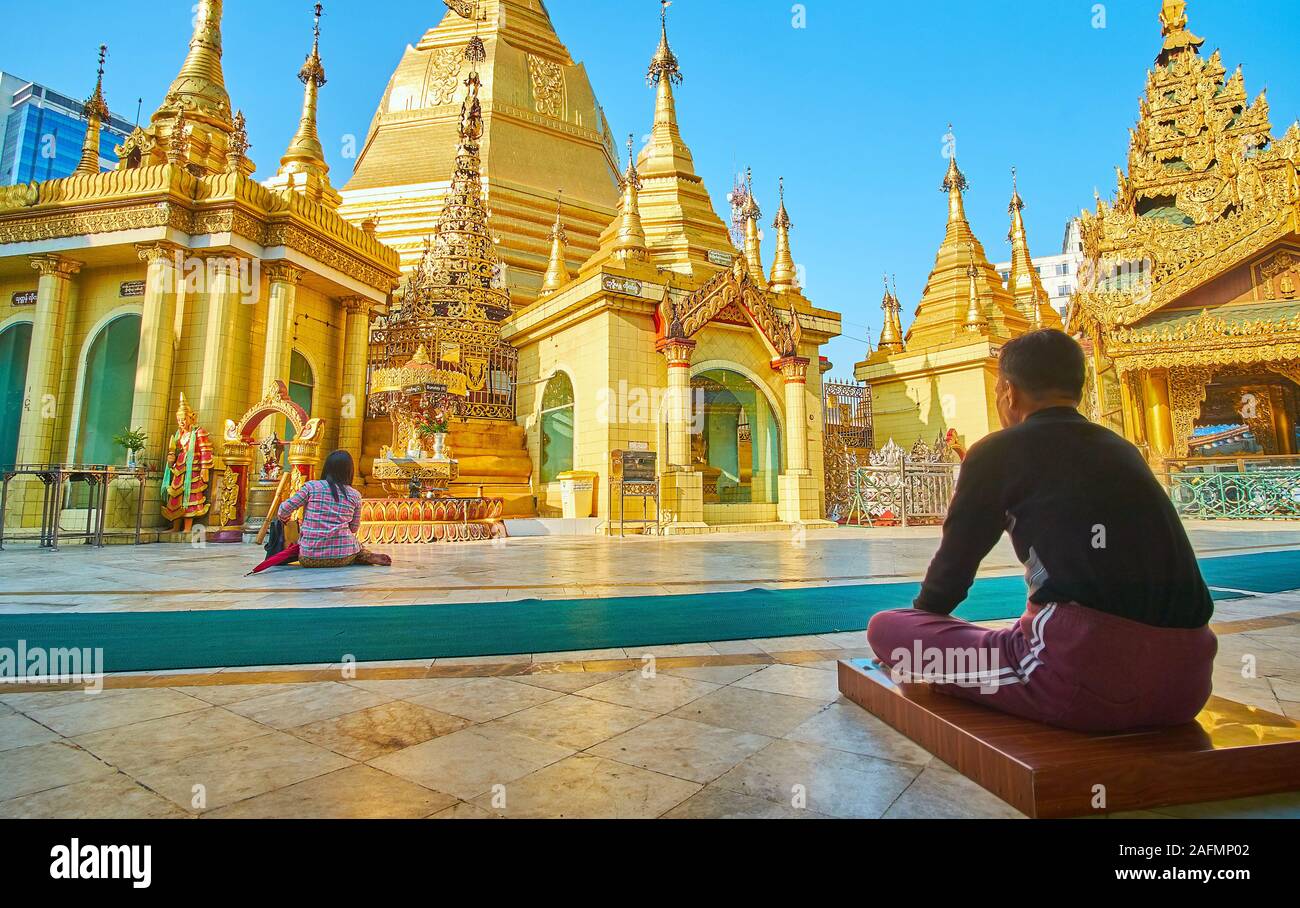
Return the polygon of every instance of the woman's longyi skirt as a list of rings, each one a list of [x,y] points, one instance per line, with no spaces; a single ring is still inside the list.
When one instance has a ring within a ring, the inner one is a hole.
[[[375,563],[370,552],[363,548],[355,554],[330,558],[312,558],[304,556],[299,558],[299,564],[305,568],[336,568],[350,566],[355,564],[370,565]]]

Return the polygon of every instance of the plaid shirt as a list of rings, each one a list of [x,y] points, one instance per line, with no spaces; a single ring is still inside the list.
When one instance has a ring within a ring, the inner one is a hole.
[[[305,506],[305,513],[301,522],[299,543],[302,556],[313,559],[333,559],[357,554],[362,547],[354,535],[360,528],[362,495],[352,487],[345,487],[340,498],[336,501],[327,481],[313,480],[304,484],[300,490],[282,504],[277,515],[283,521],[289,520],[295,511]]]

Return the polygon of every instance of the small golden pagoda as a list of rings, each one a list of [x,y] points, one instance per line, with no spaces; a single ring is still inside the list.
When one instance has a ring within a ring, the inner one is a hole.
[[[963,200],[969,185],[953,153],[941,186],[949,201],[945,235],[912,322],[904,336],[900,319],[901,303],[887,283],[882,303],[883,327],[878,348],[854,368],[857,380],[870,384],[873,396],[874,435],[880,445],[892,439],[906,446],[919,439],[927,443],[955,429],[959,445],[970,445],[999,426],[995,402],[998,351],[1004,343],[1036,327],[1061,327],[1060,317],[1052,309],[1032,261],[1022,215],[1024,204],[1014,183],[1010,207],[1013,266],[1009,287],[1003,284],[967,220]]]
[[[88,154],[74,176],[0,190],[0,340],[10,331],[30,342],[26,361],[10,363],[22,387],[2,389],[32,403],[23,413],[14,450],[0,451],[0,463],[121,464],[127,455],[112,439],[127,429],[142,429],[148,438],[139,460],[160,466],[180,396],[192,401],[198,425],[213,440],[222,439],[228,422],[264,403],[269,417],[250,420],[265,436],[311,425],[313,447],[344,448],[360,455],[365,402],[370,315],[384,311],[400,276],[397,253],[338,215],[316,135],[317,94],[324,83],[318,8],[312,51],[303,70],[306,94],[300,125],[277,176],[264,185],[254,180],[243,116],[232,107],[222,74],[222,0],[199,0],[186,60],[148,125],[138,128],[119,149],[118,169],[101,174]],[[207,525],[237,538],[247,490],[242,475],[227,469],[218,449],[211,485],[214,497]],[[41,518],[40,488],[11,488],[10,516],[30,526]],[[109,522],[134,527],[134,498],[114,493]],[[144,512],[147,528],[159,523],[158,483],[149,481]],[[103,64],[88,110],[92,128],[103,112]]]
[[[547,294],[512,314],[501,327],[504,339],[519,350],[519,412],[533,466],[532,478],[543,514],[558,513],[563,482],[588,482],[595,490],[595,512],[607,529],[621,517],[655,519],[653,507],[636,500],[623,513],[609,483],[620,475],[619,452],[638,452],[652,459],[659,477],[662,531],[673,534],[707,532],[721,525],[787,529],[791,525],[821,525],[824,508],[819,347],[839,333],[840,315],[814,307],[801,291],[790,239],[793,225],[782,196],[775,222],[776,255],[770,276],[765,276],[758,227],[761,211],[750,177],[744,250],[737,250],[714,206],[678,125],[675,89],[683,83],[681,66],[669,42],[665,2],[661,15],[660,39],[646,75],[656,94],[653,125],[647,145],[637,155],[631,142],[619,184],[620,202],[601,232],[598,248],[573,275],[547,282]]]
[[[1093,354],[1088,406],[1093,416],[1144,448],[1154,464],[1214,453],[1195,439],[1196,428],[1245,426],[1255,441],[1237,454],[1289,455],[1297,452],[1295,425],[1300,395],[1300,247],[1300,126],[1293,124],[1281,138],[1274,138],[1264,95],[1249,100],[1240,68],[1228,75],[1217,52],[1202,56],[1203,39],[1190,32],[1184,0],[1164,0],[1160,13],[1163,43],[1148,80],[1136,127],[1131,131],[1127,173],[1118,170],[1118,192],[1113,202],[1097,201],[1095,212],[1084,212],[1081,226],[1089,278],[1072,300],[1070,322]]]
[[[567,266],[574,268],[596,251],[600,234],[612,219],[618,199],[618,147],[583,65],[575,61],[557,35],[543,0],[454,0],[440,23],[405,51],[382,96],[367,135],[359,145],[354,172],[342,192],[342,214],[354,223],[376,222],[378,235],[400,254],[404,270],[411,271],[421,262],[425,238],[433,232],[455,169],[461,87],[469,69],[462,52],[471,39],[480,39],[486,59],[478,65],[483,123],[481,159],[492,234],[499,240],[503,284],[518,308],[539,296],[552,250],[551,232],[560,188],[564,188]]]

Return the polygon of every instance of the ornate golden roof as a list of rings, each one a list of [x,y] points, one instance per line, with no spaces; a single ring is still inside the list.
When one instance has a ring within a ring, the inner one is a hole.
[[[1198,52],[1202,41],[1187,30],[1186,4],[1180,0],[1165,0],[1160,16],[1164,43],[1155,68],[1149,72],[1137,124],[1131,132],[1127,173],[1118,169],[1118,191],[1113,204],[1098,200],[1096,211],[1082,213],[1082,238],[1091,273],[1091,289],[1076,295],[1073,306],[1085,322],[1100,325],[1130,325],[1295,231],[1300,203],[1300,127],[1294,124],[1281,139],[1274,139],[1264,94],[1250,102],[1240,68],[1228,76],[1217,51],[1207,58]]]

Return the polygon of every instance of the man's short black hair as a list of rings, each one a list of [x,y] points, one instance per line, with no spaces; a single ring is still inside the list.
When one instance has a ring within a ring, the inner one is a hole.
[[[1077,401],[1082,399],[1085,380],[1085,356],[1080,344],[1064,332],[1054,329],[1045,329],[1028,333],[1007,343],[1000,352],[1000,371],[1003,377],[1026,393],[1036,397],[1060,395]]]

